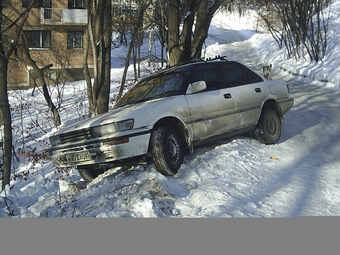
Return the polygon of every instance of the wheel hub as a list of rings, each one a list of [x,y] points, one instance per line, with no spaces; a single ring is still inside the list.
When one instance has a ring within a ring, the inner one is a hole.
[[[170,137],[168,141],[167,148],[167,152],[172,161],[177,161],[178,159],[178,145],[175,139],[173,138],[175,137]]]
[[[267,129],[270,135],[275,135],[277,131],[276,123],[274,119],[271,117],[272,118],[268,119],[267,123],[266,127],[267,125]]]

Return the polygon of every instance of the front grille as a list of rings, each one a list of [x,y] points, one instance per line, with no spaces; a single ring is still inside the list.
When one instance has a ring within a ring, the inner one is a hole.
[[[62,142],[63,143],[75,142],[82,141],[92,138],[94,138],[93,130],[90,128],[88,129],[84,129],[71,132],[59,135]]]

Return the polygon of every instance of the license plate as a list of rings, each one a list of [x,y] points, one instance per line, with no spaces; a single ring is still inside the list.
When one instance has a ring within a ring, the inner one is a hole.
[[[73,154],[67,155],[66,158],[68,162],[79,162],[83,161],[90,160],[92,159],[89,152],[85,151],[83,152],[81,152]]]

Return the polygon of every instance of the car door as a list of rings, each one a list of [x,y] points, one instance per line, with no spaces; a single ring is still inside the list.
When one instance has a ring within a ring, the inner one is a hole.
[[[203,91],[194,94],[190,94],[185,96],[189,106],[193,127],[194,141],[225,133],[226,131],[234,129],[238,119],[234,100],[229,91],[223,89],[225,86],[225,80],[221,72],[215,64],[211,63],[207,63],[195,66],[192,74],[190,78],[190,83],[198,81],[205,81],[208,87]]]
[[[231,94],[234,99],[235,105],[238,115],[238,127],[240,128],[245,127],[256,124],[261,112],[261,106],[266,97],[264,82],[262,78],[258,75],[246,67],[239,63],[234,61],[226,62],[220,64],[221,69],[225,79],[228,88],[227,91]]]

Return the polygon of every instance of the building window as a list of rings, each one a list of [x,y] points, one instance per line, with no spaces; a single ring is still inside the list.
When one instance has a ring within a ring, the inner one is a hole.
[[[22,0],[22,7],[28,7],[33,5],[35,7],[40,7],[51,8],[51,1],[53,0]]]
[[[22,0],[22,7],[27,7],[32,6],[37,7],[41,7],[43,6],[43,2],[45,1],[41,0]]]
[[[54,71],[50,72],[48,74],[48,79],[51,80],[56,80],[56,72]]]
[[[47,30],[25,30],[24,33],[26,38],[26,42],[25,44],[30,48],[50,48],[51,46],[51,31]]]
[[[43,1],[42,7],[47,8],[51,8],[52,6],[52,0],[43,0],[42,3]]]
[[[83,42],[82,38],[83,36],[83,32],[81,31],[69,31],[67,35],[67,48],[82,48],[83,46]]]
[[[22,0],[22,7],[28,7],[29,5],[30,0]]]
[[[68,8],[71,9],[80,9],[84,8],[84,0],[68,0]]]
[[[43,8],[44,19],[52,19],[52,0],[43,0],[43,4],[44,10]]]

